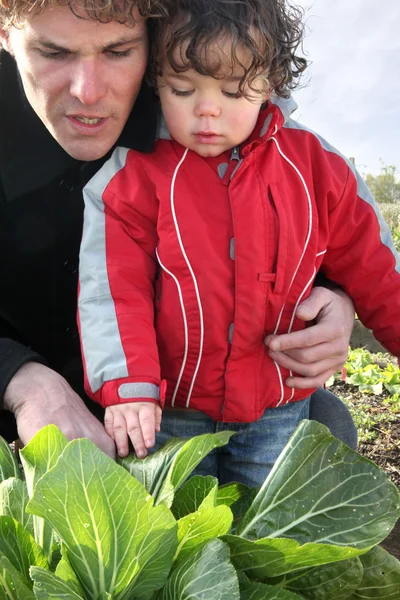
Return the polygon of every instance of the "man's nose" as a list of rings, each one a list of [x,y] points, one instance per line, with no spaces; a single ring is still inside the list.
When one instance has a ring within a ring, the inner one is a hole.
[[[202,99],[196,104],[195,111],[195,117],[218,117],[221,113],[221,109],[219,105],[215,100],[211,99]]]
[[[94,105],[106,95],[106,84],[103,71],[100,65],[93,60],[84,60],[75,66],[70,86],[70,92],[72,96],[76,98],[84,105]]]

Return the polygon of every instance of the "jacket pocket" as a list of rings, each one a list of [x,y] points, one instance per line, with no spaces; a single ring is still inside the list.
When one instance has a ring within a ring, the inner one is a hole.
[[[267,263],[269,271],[258,275],[260,281],[270,282],[270,288],[273,294],[281,295],[283,293],[287,262],[288,245],[287,219],[283,204],[277,184],[270,184],[267,191],[266,219],[267,251]]]

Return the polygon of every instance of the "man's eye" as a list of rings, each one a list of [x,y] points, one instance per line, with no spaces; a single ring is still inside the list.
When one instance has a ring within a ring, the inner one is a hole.
[[[171,87],[171,93],[177,96],[184,97],[190,96],[193,92],[193,90],[184,91],[178,90],[174,88]]]
[[[112,58],[118,59],[119,58],[124,58],[130,56],[132,52],[132,49],[130,48],[126,50],[117,51],[115,50],[110,50],[106,51],[108,55]]]
[[[39,48],[39,52],[41,56],[47,59],[56,59],[54,60],[65,58],[68,54],[67,52],[57,51],[48,51],[40,49]]]
[[[226,97],[231,98],[237,99],[242,97],[243,96],[242,92],[238,91],[234,92],[231,92],[223,91],[223,93]]]

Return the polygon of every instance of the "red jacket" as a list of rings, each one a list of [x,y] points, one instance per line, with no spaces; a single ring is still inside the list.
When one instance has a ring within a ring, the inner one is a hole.
[[[261,114],[250,140],[237,149],[215,158],[203,158],[170,140],[160,140],[151,156],[120,147],[85,188],[85,223],[81,252],[79,314],[87,393],[103,406],[143,399],[156,401],[161,379],[167,379],[167,404],[198,409],[215,419],[229,422],[257,420],[266,409],[307,397],[313,390],[294,390],[284,385],[289,373],[269,358],[264,343],[265,335],[301,329],[305,324],[293,317],[298,304],[307,297],[319,269],[351,295],[360,319],[393,354],[400,355],[400,265],[388,231],[366,186],[349,163],[325,141],[290,118],[286,120],[279,107],[271,103]]]

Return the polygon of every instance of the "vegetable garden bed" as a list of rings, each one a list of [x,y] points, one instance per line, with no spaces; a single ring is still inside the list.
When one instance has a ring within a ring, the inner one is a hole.
[[[216,478],[198,476],[188,479],[193,469],[209,451],[226,443],[232,432],[200,436],[190,440],[172,439],[157,453],[143,460],[131,456],[117,464],[101,452],[88,439],[69,442],[53,425],[42,429],[21,452],[24,478],[8,445],[0,441],[0,571],[0,600],[287,600],[398,600],[400,596],[400,562],[379,546],[392,530],[400,514],[400,496],[396,487],[379,467],[333,438],[325,427],[315,422],[303,421],[294,434],[262,487],[253,491],[237,483],[219,487]]]

